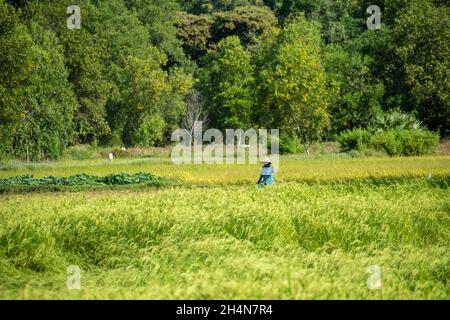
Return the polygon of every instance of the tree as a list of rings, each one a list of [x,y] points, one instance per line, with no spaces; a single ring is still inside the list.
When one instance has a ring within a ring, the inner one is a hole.
[[[47,158],[55,158],[61,155],[64,149],[70,141],[73,135],[73,128],[72,124],[73,112],[77,104],[68,81],[68,72],[64,65],[63,49],[54,33],[46,30],[36,23],[30,23],[29,29],[20,23],[13,9],[0,1],[0,34],[0,47],[4,53],[1,59],[1,63],[0,90],[1,95],[0,104],[1,114],[0,131],[4,145],[2,149],[11,156],[15,156],[29,160],[39,160]]]
[[[182,121],[182,127],[188,131],[190,135],[191,141],[192,142],[195,126],[195,122],[201,121],[204,126],[208,123],[208,119],[205,108],[205,100],[201,93],[197,91],[191,91],[188,95],[186,99],[186,109]]]
[[[366,6],[357,4],[359,2],[352,0],[323,0],[318,2],[318,10],[315,12],[311,12],[311,18],[321,24],[321,32],[323,41],[328,44],[337,44],[344,45],[353,38],[363,32],[366,28],[367,8],[371,3]]]
[[[213,13],[213,16],[215,21],[212,27],[213,31],[213,41],[217,43],[217,42],[226,37],[233,35],[238,35],[244,47],[256,39],[255,38],[276,25],[277,21],[275,16],[269,8],[261,6],[240,6],[230,11]]]
[[[0,145],[0,158],[12,153],[13,140],[20,120],[20,116],[24,110],[19,109],[19,105],[20,98],[24,93],[23,86],[27,79],[31,63],[29,54],[29,47],[34,44],[27,30],[20,22],[13,7],[0,0],[0,50],[2,53],[0,56],[0,139],[2,142]]]
[[[252,5],[262,5],[264,1],[260,0],[179,0],[183,9],[188,12],[194,14],[201,14],[217,12],[222,11],[228,11],[232,10],[237,7],[241,6]]]
[[[175,0],[166,0],[162,1],[158,0],[125,0],[128,10],[135,10],[139,19],[148,31],[150,43],[161,50],[168,58],[168,65],[169,67],[175,64],[181,65],[184,68],[193,71],[194,66],[190,60],[186,58],[182,48],[182,43],[177,37],[177,32],[176,23],[177,17],[176,15],[180,8],[178,2]]]
[[[44,28],[55,33],[64,49],[65,65],[69,72],[69,81],[73,86],[71,87],[77,99],[77,107],[74,111],[75,134],[73,143],[92,143],[111,131],[106,120],[106,104],[108,92],[110,85],[105,79],[103,66],[101,62],[102,56],[96,37],[88,31],[89,22],[95,20],[97,12],[95,6],[84,0],[79,2],[82,12],[82,27],[79,31],[67,29],[65,15],[67,6],[72,3],[66,0],[55,3],[31,1],[23,8],[23,15],[28,17],[28,21],[38,24]]]
[[[431,130],[440,130],[442,135],[448,135],[450,131],[450,89],[448,80],[450,76],[450,40],[449,36],[450,24],[450,8],[446,6],[437,7],[430,0],[425,1],[411,1],[409,5],[395,21],[395,25],[393,29],[393,36],[397,47],[395,51],[399,67],[399,71],[404,78],[404,85],[408,90],[413,98],[412,102],[419,113],[420,118]]]
[[[448,32],[441,31],[450,29],[448,16],[449,8],[443,1],[386,0],[380,5],[383,13],[381,30],[368,30],[348,43],[346,50],[360,53],[371,57],[372,62],[370,67],[373,77],[384,83],[385,91],[382,103],[384,110],[397,109],[415,113],[426,126],[433,130],[440,130],[442,135],[448,135],[449,112],[448,91],[448,85],[445,80],[448,76],[449,65],[448,58],[449,49]],[[370,1],[360,0],[360,7],[366,6]]]
[[[164,143],[169,143],[173,131],[179,128],[186,106],[186,97],[191,90],[194,84],[194,80],[192,76],[186,73],[182,68],[172,67],[167,74],[168,78],[169,91],[164,95],[163,102],[162,113],[165,123]]]
[[[219,42],[216,50],[210,50],[205,58],[205,66],[200,72],[200,77],[199,90],[203,93],[207,100],[209,118],[213,127],[218,129],[233,128],[248,128],[251,124],[251,111],[253,104],[253,98],[251,93],[251,89],[253,81],[252,73],[252,69],[250,65],[250,54],[242,46],[237,36],[231,36]]]
[[[111,129],[111,136],[104,136],[101,142],[107,142],[110,137],[121,137],[127,145],[133,142],[132,136],[138,131],[135,127],[141,123],[140,121],[130,125],[131,117],[127,112],[136,112],[132,109],[137,107],[136,101],[137,97],[130,95],[130,91],[137,88],[129,86],[139,84],[138,80],[130,82],[130,75],[137,66],[129,64],[134,63],[139,64],[154,58],[154,46],[150,46],[150,37],[147,29],[140,20],[137,12],[128,10],[123,0],[111,0],[106,2],[98,2],[93,8],[89,7],[83,11],[86,18],[82,20],[83,28],[91,34],[96,36],[96,44],[103,70],[103,79],[108,82],[109,89],[105,107],[107,114],[106,118]],[[158,57],[155,62],[158,72],[162,72]],[[136,116],[143,115],[138,112]]]
[[[76,141],[79,143],[91,143],[110,133],[110,128],[106,120],[106,105],[110,84],[105,80],[103,66],[101,63],[101,54],[96,48],[95,38],[83,29],[76,32],[69,30],[64,36],[60,37],[65,49],[65,61],[69,74],[68,79],[73,86],[73,90],[76,96],[78,102],[78,106],[74,112],[74,119],[76,134],[77,134]]]
[[[116,116],[122,120],[118,129],[121,133],[123,141],[126,145],[152,146],[159,141],[163,141],[165,129],[171,122],[169,121],[172,116],[173,121],[178,121],[185,106],[181,104],[185,95],[191,86],[191,78],[183,73],[175,70],[169,73],[161,69],[167,62],[167,58],[160,50],[155,47],[149,47],[145,58],[141,58],[129,55],[123,75],[123,80],[124,87]],[[178,95],[179,102],[174,101]]]
[[[277,24],[276,18],[271,10],[266,7],[260,6],[240,6],[230,11],[216,12],[212,14],[207,14],[195,15],[182,12],[177,15],[177,22],[178,36],[183,42],[183,47],[188,55],[193,59],[201,63],[200,58],[206,54],[207,50],[213,48],[223,39],[229,36],[235,35],[239,37],[242,44],[246,47],[255,42],[257,37]]]
[[[364,31],[366,18],[366,9],[371,3],[367,5],[356,0],[264,0],[265,4],[271,8],[275,13],[281,25],[283,25],[288,21],[290,16],[294,16],[300,13],[304,13],[307,19],[311,21],[316,21],[320,23],[321,27],[321,32],[322,38],[325,43],[344,44],[351,39]]]
[[[329,121],[325,73],[321,61],[320,35],[319,26],[315,23],[308,22],[303,15],[299,15],[288,23],[282,30],[274,30],[262,39],[255,59],[257,67],[256,83],[258,84],[259,110],[256,115],[258,123],[275,128],[295,133],[301,140],[308,152],[308,144],[313,140],[320,138]]]
[[[348,52],[335,45],[330,45],[325,47],[323,57],[329,92],[328,93],[330,99],[329,109],[331,121],[330,133],[337,133],[355,127],[366,127],[370,122],[382,109],[381,105],[384,92],[384,85],[372,76],[370,68],[371,62],[370,58],[362,55],[356,52]]]
[[[193,60],[198,62],[202,56],[204,56],[211,47],[211,41],[212,35],[211,31],[214,20],[212,16],[203,14],[201,15],[195,15],[184,12],[178,12],[176,20],[177,36],[182,42],[185,53]]]

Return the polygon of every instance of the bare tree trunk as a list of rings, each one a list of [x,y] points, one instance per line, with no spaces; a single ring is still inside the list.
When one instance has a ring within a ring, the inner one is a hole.
[[[193,136],[195,128],[195,123],[198,121],[202,121],[204,125],[208,121],[206,113],[204,109],[205,102],[203,96],[198,92],[194,92],[189,93],[186,103],[186,109],[185,114],[183,118],[182,123],[183,128],[189,132],[190,136],[191,144],[193,143]]]
[[[301,142],[303,145],[308,156],[310,156],[309,144],[307,140],[306,135],[301,131],[300,126],[297,128]]]

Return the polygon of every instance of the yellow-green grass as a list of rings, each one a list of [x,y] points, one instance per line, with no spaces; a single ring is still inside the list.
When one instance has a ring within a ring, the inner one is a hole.
[[[184,184],[163,189],[47,193],[0,196],[0,299],[7,299],[266,299],[448,299],[450,295],[450,210],[448,183],[432,183],[437,179],[449,180],[449,157],[403,158],[331,159],[286,157],[281,164],[276,187],[258,190],[255,185],[258,173],[258,166],[176,166],[166,162],[121,160],[111,164],[100,161],[54,163],[50,165],[20,166],[2,172],[3,176],[32,173],[37,176],[54,175],[69,175],[82,172],[100,175],[116,172],[131,172],[144,171],[180,179]],[[66,286],[68,265],[78,265],[81,270],[81,290],[69,290]],[[381,289],[372,290],[367,287],[368,269],[372,264],[381,268]],[[362,179],[369,177],[384,179],[384,184]]]
[[[224,184],[243,184],[254,183],[258,177],[259,165],[175,165],[168,159],[155,159],[137,160],[119,159],[112,163],[105,160],[67,161],[48,163],[11,165],[0,170],[0,178],[4,178],[19,175],[30,174],[36,177],[42,177],[50,175],[57,176],[67,176],[82,173],[97,175],[104,175],[123,172],[134,173],[141,171],[176,179],[191,184],[211,185]],[[430,174],[435,177],[450,176],[450,156],[395,158],[372,158],[306,157],[285,156],[281,158],[279,169],[276,177],[279,182],[319,181],[340,179],[345,180],[371,178],[369,177],[384,178],[424,177]]]

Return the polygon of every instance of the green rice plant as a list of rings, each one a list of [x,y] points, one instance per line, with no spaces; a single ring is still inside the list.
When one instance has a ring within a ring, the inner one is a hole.
[[[125,189],[88,190],[81,192],[10,194],[0,195],[0,297],[4,299],[448,299],[450,292],[449,273],[450,221],[448,157],[351,159],[298,158],[291,156],[282,163],[276,186],[258,191],[254,177],[258,172],[258,166],[177,166],[166,163],[128,162],[112,165],[94,161],[36,166],[33,172],[39,176],[59,172],[71,173],[76,170],[140,172],[143,168],[164,176],[168,174],[181,180],[180,184],[160,189],[131,188],[136,184],[124,185]],[[66,286],[68,265],[78,265],[81,271],[81,290],[69,290]],[[368,269],[373,264],[381,268],[382,290],[372,290],[367,287]]]

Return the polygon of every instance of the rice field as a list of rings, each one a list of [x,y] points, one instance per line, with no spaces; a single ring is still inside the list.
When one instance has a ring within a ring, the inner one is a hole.
[[[51,175],[66,176],[81,173],[100,175],[124,172],[130,173],[145,172],[176,179],[179,184],[161,188],[153,188],[68,192],[13,194],[0,194],[0,299],[448,299],[450,295],[450,157],[381,158],[312,157],[291,156],[282,158],[274,188],[256,189],[259,168],[255,165],[173,165],[166,159],[131,160],[125,159],[109,163],[103,160],[69,161],[26,165],[13,163],[1,167],[0,178],[26,174],[42,177]],[[77,266],[80,271],[80,289],[68,289],[67,283],[72,274],[67,271],[69,266]]]
[[[170,178],[177,179],[190,185],[205,185],[214,186],[218,184],[225,185],[254,184],[258,177],[259,165],[174,165],[169,158],[150,158],[148,159],[120,159],[111,163],[103,159],[76,161],[46,162],[35,164],[16,163],[0,166],[0,179],[15,176],[28,174],[40,178],[51,175],[58,176],[68,176],[81,173],[104,176],[109,174],[146,172]],[[450,175],[450,156],[423,157],[371,158],[353,158],[334,155],[309,157],[305,156],[282,156],[280,166],[276,179],[281,182],[302,182],[309,181],[316,182],[373,178],[380,179],[422,177],[430,175],[440,177]]]

